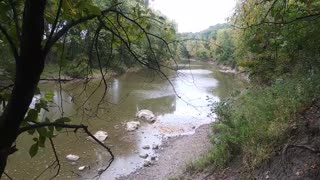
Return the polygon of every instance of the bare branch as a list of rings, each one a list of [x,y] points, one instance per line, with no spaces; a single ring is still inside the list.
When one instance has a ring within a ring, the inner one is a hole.
[[[14,4],[13,0],[9,0],[11,8],[12,8],[13,13],[13,17],[15,24],[16,28],[16,32],[19,40],[20,40],[20,34],[21,36],[20,32],[21,32],[19,24],[17,11],[16,6],[16,4]]]
[[[72,28],[75,26],[93,19],[97,18],[101,16],[105,16],[107,13],[111,12],[112,9],[117,6],[123,3],[117,3],[117,4],[109,8],[102,11],[101,10],[101,15],[90,15],[83,17],[80,18],[76,20],[73,20],[69,22],[58,31],[50,40],[50,41],[47,42],[45,47],[44,48],[44,54],[47,54],[52,46],[67,32]]]
[[[14,179],[5,172],[2,173],[10,180],[12,180]]]
[[[107,150],[111,157],[107,165],[103,171],[100,171],[98,175],[99,176],[110,167],[114,159],[114,155],[109,147],[107,147],[104,143],[100,141],[88,130],[88,126],[81,124],[68,124],[52,122],[48,123],[46,122],[42,122],[44,123],[35,123],[31,125],[24,127],[20,128],[18,134],[20,134],[29,130],[35,129],[43,127],[58,127],[68,129],[73,129],[73,133],[74,131],[75,133],[80,129],[84,130],[85,133],[90,137],[97,143],[105,149]]]
[[[56,174],[52,177],[51,176],[50,180],[53,179],[59,175],[61,167],[60,161],[58,155],[53,141],[52,138],[49,138],[50,142],[55,158],[54,164],[55,163],[57,163],[55,167],[56,168],[57,168]]]
[[[58,22],[62,7],[62,4],[63,0],[60,0],[59,2],[57,11],[55,19],[53,24],[51,28],[51,31],[47,40],[45,47],[45,49],[47,48],[48,44],[51,40],[54,33],[56,29],[57,24]]]
[[[8,89],[14,86],[14,84],[9,84],[9,85],[2,87],[1,86],[0,92]]]
[[[0,30],[5,37],[9,43],[11,48],[11,50],[16,61],[18,59],[19,57],[16,45],[15,44],[13,41],[12,37],[8,34],[7,30],[0,24]]]
[[[265,24],[270,25],[286,25],[294,23],[298,21],[305,21],[311,18],[316,18],[311,20],[314,20],[320,17],[320,13],[314,13],[316,14],[311,14],[304,16],[298,17],[294,19],[288,21],[278,22],[263,21],[257,24],[247,25],[249,26],[244,27],[233,25],[230,26],[240,29],[245,30],[249,28],[260,26]]]

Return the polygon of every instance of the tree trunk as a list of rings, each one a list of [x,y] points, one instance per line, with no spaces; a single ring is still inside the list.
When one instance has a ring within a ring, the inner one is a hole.
[[[0,119],[0,179],[5,169],[8,156],[13,152],[12,147],[17,137],[19,128],[23,120],[31,102],[42,72],[44,67],[44,61],[45,57],[41,46],[44,30],[44,12],[46,0],[26,0],[23,18],[22,30],[20,46],[20,54],[16,61],[16,70],[14,86],[10,99]]]

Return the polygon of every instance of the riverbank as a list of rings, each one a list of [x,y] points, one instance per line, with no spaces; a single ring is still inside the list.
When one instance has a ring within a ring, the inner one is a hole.
[[[319,137],[320,131],[319,126],[320,108],[319,94],[319,90],[317,87],[319,83],[319,74],[309,75],[304,74],[280,80],[272,85],[265,87],[252,87],[242,92],[236,97],[220,103],[215,109],[219,121],[213,125],[214,137],[212,141],[213,147],[206,156],[202,158],[190,168],[195,177],[201,176],[207,179],[294,179],[318,179],[320,175],[318,159],[319,147]],[[209,174],[204,176],[206,170]]]
[[[47,66],[46,66],[44,71],[41,76],[40,81],[40,83],[57,82],[64,82],[62,83],[81,81],[85,80],[100,79],[102,78],[102,75],[99,69],[92,69],[90,73],[86,75],[77,77],[73,77],[63,72],[62,71],[59,77],[59,67],[56,65],[49,65]],[[104,78],[107,79],[113,78],[122,75],[126,73],[135,72],[136,72],[142,69],[138,67],[131,67],[122,72],[111,70],[109,70],[106,74],[104,71]]]
[[[238,157],[233,159],[226,168],[219,170],[213,170],[208,173],[202,172],[195,173],[191,176],[182,176],[181,179],[186,179],[185,177],[192,179],[204,179],[208,180],[225,179],[260,179],[258,180],[267,179],[305,179],[314,180],[319,179],[320,175],[320,130],[320,99],[314,101],[311,106],[296,114],[297,118],[289,122],[288,137],[286,141],[275,147],[270,157],[256,168],[250,170],[246,169],[243,161],[241,159],[244,157]]]
[[[205,124],[196,129],[195,133],[191,135],[179,136],[167,139],[162,144],[160,149],[156,152],[159,157],[158,161],[155,161],[154,164],[149,167],[145,167],[141,168],[125,177],[121,177],[120,180],[125,180],[130,179],[130,180],[153,179],[168,179],[173,178],[179,176],[184,173],[185,169],[189,163],[197,160],[197,158],[206,153],[207,153],[211,146],[210,140],[210,136],[211,132],[210,124]]]
[[[250,82],[249,75],[248,73],[239,71],[239,69],[228,66],[218,63],[214,61],[209,61],[209,64],[213,64],[214,66],[218,67],[219,71],[225,73],[230,73],[235,74],[243,79],[244,79],[249,82]]]

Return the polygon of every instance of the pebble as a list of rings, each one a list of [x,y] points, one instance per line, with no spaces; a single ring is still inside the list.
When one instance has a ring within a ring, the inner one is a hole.
[[[145,145],[141,147],[144,149],[150,149],[150,146],[149,145]]]
[[[148,157],[148,154],[144,153],[146,154],[139,154],[139,157],[144,158],[144,159]]]
[[[81,166],[77,169],[80,171],[82,171],[86,169],[86,166]]]
[[[155,149],[159,149],[159,145],[155,144],[153,144],[152,147],[152,149],[157,150]]]

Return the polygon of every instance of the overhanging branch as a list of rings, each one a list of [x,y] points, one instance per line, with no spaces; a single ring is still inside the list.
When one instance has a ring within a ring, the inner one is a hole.
[[[49,51],[52,46],[67,32],[72,28],[75,26],[88,21],[99,17],[104,16],[108,13],[115,7],[123,3],[117,3],[117,4],[109,8],[102,11],[101,10],[101,15],[89,15],[84,17],[78,18],[80,19],[73,20],[69,22],[63,27],[54,35],[52,37],[46,44],[44,48],[44,54],[46,55]]]
[[[20,128],[18,132],[18,134],[20,134],[33,129],[36,129],[44,127],[56,127],[68,129],[74,129],[75,134],[79,129],[81,129],[90,137],[97,143],[105,149],[107,150],[111,157],[108,163],[108,164],[103,171],[99,172],[98,176],[99,175],[100,175],[109,168],[112,163],[114,159],[114,155],[109,147],[107,147],[104,143],[100,141],[88,130],[88,126],[81,124],[66,124],[62,123],[52,122],[46,123],[48,122],[45,122],[41,123],[35,123],[31,125],[24,127]]]

